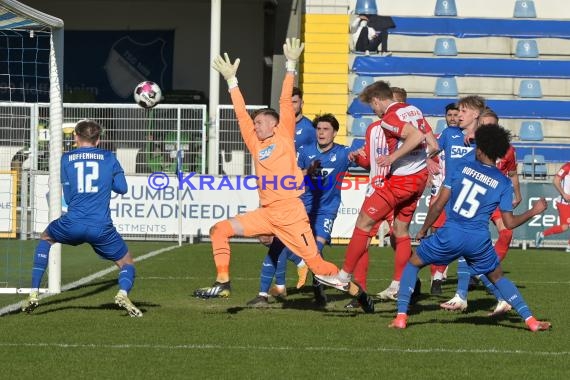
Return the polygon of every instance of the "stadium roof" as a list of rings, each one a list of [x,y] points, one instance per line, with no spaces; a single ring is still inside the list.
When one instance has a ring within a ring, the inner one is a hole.
[[[33,8],[14,0],[0,0],[0,29],[43,29],[47,26],[54,28],[62,28],[64,24],[62,20],[39,11]]]

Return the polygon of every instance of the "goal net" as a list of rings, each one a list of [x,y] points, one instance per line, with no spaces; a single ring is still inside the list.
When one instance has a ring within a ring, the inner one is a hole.
[[[29,238],[38,238],[31,233],[34,229],[29,226],[30,215],[41,205],[43,210],[48,205],[48,216],[50,221],[60,216],[62,201],[60,178],[60,160],[62,152],[62,95],[61,90],[63,74],[63,21],[55,17],[48,15],[14,0],[0,0],[0,293],[12,294],[29,292],[32,265],[35,242]],[[59,293],[61,289],[61,247],[57,244],[51,248],[49,261],[47,283],[43,284],[40,292]],[[29,196],[34,177],[40,171],[49,172],[49,193],[42,200]]]

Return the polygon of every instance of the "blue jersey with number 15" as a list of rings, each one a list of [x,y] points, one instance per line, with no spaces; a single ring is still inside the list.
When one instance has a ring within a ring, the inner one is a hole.
[[[82,147],[63,154],[61,161],[61,179],[65,200],[68,205],[68,212],[64,215],[65,219],[76,221],[81,224],[99,226],[112,223],[109,206],[112,191],[124,195],[127,191],[127,184],[122,167],[114,155],[109,151],[93,147]]]
[[[491,216],[498,206],[501,211],[512,211],[512,204],[513,190],[511,180],[507,177],[494,165],[486,165],[477,160],[473,161],[463,160],[457,164],[453,173],[447,173],[443,186],[451,189],[451,196],[448,202],[446,212],[446,225],[470,231],[489,231],[488,224]]]

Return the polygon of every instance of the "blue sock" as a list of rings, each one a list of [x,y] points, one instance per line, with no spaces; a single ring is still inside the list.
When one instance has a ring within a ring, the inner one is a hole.
[[[260,285],[259,292],[263,293],[267,293],[269,290],[274,276],[276,272],[276,263],[270,254],[268,253],[265,258],[262,264],[260,279]]]
[[[286,256],[288,260],[293,262],[296,266],[297,265],[302,261],[302,258],[293,253],[291,250],[287,249],[286,248],[287,254],[287,256]]]
[[[532,314],[528,306],[520,293],[517,288],[510,280],[505,277],[501,277],[495,284],[501,294],[503,299],[507,301],[518,313],[525,321],[532,316]]]
[[[35,250],[34,257],[32,272],[32,289],[37,289],[39,288],[44,274],[47,268],[48,264],[49,252],[51,245],[48,241],[44,240],[40,240],[37,245]]]
[[[127,294],[131,290],[134,284],[135,274],[135,269],[134,265],[129,264],[125,264],[120,270],[118,278],[119,289],[125,291]]]
[[[483,283],[490,292],[500,301],[500,300],[504,300],[498,288],[484,275],[479,275],[478,277]]]
[[[397,309],[398,313],[407,313],[408,308],[411,296],[414,290],[417,277],[420,268],[419,268],[408,262],[405,267],[402,274],[400,282],[400,286],[398,294],[397,303]]]
[[[470,275],[471,275],[469,267],[463,257],[458,259],[458,264],[457,271],[458,281],[456,293],[464,300],[467,300],[468,289],[469,285]]]
[[[316,243],[318,250],[321,256],[323,256],[323,252],[322,254],[325,244],[317,240]]]
[[[281,252],[278,259],[275,274],[275,285],[281,285],[285,286],[286,282],[286,278],[287,261],[290,251],[293,256],[298,257],[291,252],[288,248],[284,248]]]

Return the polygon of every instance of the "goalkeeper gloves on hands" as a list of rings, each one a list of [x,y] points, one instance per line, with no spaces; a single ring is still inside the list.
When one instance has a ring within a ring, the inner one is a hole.
[[[236,77],[236,73],[240,63],[240,59],[238,57],[232,65],[229,57],[227,53],[224,53],[224,58],[219,55],[215,57],[213,62],[212,67],[222,75],[227,82],[230,90],[231,89],[238,86],[238,81]]]
[[[297,62],[304,48],[304,43],[301,43],[300,39],[296,38],[287,38],[286,42],[283,46],[284,55],[287,59],[286,66],[286,70],[289,72],[294,72],[296,69]]]

